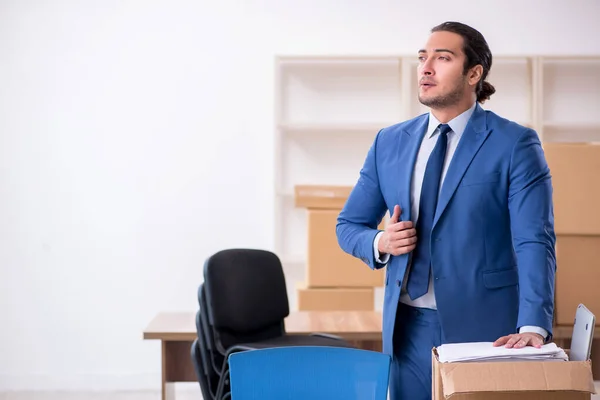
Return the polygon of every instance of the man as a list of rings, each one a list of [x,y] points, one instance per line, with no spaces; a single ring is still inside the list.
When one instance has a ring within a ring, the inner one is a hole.
[[[419,101],[430,108],[430,112],[379,131],[361,169],[359,178],[338,218],[336,230],[339,244],[344,251],[361,259],[373,269],[387,267],[383,316],[383,350],[392,356],[390,391],[391,399],[431,399],[431,348],[443,343],[485,341],[508,347],[541,346],[552,334],[555,263],[555,241],[551,176],[536,132],[482,109],[480,105],[496,91],[486,80],[493,57],[483,36],[473,28],[457,22],[447,22],[433,28],[425,47],[418,52]],[[387,211],[392,215],[384,232],[376,228]]]

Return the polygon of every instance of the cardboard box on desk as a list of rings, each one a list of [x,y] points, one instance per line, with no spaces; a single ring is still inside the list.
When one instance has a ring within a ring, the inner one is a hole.
[[[588,400],[595,391],[590,361],[512,361],[440,363],[435,347],[432,351],[432,400],[452,399],[452,400]]]
[[[364,261],[344,252],[340,247],[336,235],[337,218],[353,187],[348,186],[303,185],[295,187],[295,207],[307,207],[307,283],[309,288],[339,288],[380,287],[384,285],[385,273],[384,269],[374,271],[369,268]],[[381,221],[379,228],[384,229],[386,221]]]
[[[374,270],[370,269],[365,262],[343,251],[339,246],[336,235],[336,224],[339,210],[308,210],[307,282],[309,287],[315,288],[320,287],[381,287],[384,283],[384,269]]]

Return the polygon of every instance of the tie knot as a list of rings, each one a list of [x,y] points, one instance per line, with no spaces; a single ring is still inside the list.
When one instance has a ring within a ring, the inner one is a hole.
[[[445,135],[452,130],[448,124],[440,124],[439,127],[439,131],[441,135]]]

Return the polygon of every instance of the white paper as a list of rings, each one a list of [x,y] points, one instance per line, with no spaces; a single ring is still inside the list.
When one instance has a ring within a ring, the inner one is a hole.
[[[439,361],[443,363],[452,362],[462,362],[483,361],[487,362],[494,361],[542,361],[546,360],[551,361],[568,361],[568,357],[564,351],[554,343],[549,343],[539,348],[528,346],[521,348],[507,348],[504,346],[493,346],[493,342],[475,342],[471,343],[457,343],[440,345],[437,349]]]

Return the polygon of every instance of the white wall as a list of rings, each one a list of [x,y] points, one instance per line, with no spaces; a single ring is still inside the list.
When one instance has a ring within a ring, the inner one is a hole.
[[[412,53],[423,43],[431,26],[451,18],[471,24],[483,31],[495,54],[600,54],[599,1],[589,0],[562,2],[512,0],[405,2],[388,0],[352,1],[316,0],[224,1],[162,0],[32,1],[0,1],[0,389],[157,388],[159,384],[159,343],[141,341],[142,331],[157,310],[194,310],[205,257],[218,249],[235,246],[272,248],[273,58],[275,54],[324,53]]]

